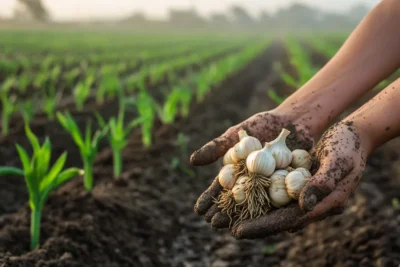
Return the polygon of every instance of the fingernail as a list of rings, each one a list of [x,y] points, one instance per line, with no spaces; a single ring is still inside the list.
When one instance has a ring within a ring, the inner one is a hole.
[[[317,199],[316,195],[313,194],[307,198],[304,204],[305,208],[309,211],[313,210],[317,203]]]

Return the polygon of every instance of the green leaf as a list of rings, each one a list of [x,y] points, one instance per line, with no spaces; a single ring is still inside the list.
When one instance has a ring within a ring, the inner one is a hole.
[[[67,157],[67,153],[65,151],[58,159],[47,174],[43,179],[40,185],[40,191],[42,191],[46,189],[56,178],[63,168]]]
[[[21,176],[25,176],[25,175],[24,171],[18,168],[12,167],[0,167],[0,176],[6,176],[10,175]]]
[[[25,125],[25,131],[28,138],[33,148],[33,152],[35,153],[35,152],[40,150],[40,145],[38,139],[33,133],[30,128],[29,125]]]
[[[20,146],[21,145],[16,144],[16,146],[21,162],[22,163],[25,174],[29,174],[31,171],[31,165],[29,157],[25,149]]]

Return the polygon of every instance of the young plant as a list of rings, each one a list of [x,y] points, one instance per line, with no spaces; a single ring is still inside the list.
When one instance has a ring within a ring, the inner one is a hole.
[[[36,106],[34,105],[32,100],[25,100],[19,104],[19,108],[18,108],[24,121],[24,123],[29,125],[32,119],[34,118],[36,109],[35,108]]]
[[[16,99],[16,95],[9,95],[6,93],[1,93],[0,98],[1,98],[2,110],[2,114],[1,118],[2,118],[1,122],[2,128],[2,135],[6,137],[9,133],[9,129],[10,119],[11,115],[15,112],[16,108],[15,105]]]
[[[119,111],[117,117],[111,117],[107,123],[99,114],[96,114],[99,123],[103,128],[107,126],[109,130],[107,134],[111,148],[113,152],[113,158],[114,178],[118,178],[122,172],[123,168],[122,153],[127,144],[127,139],[133,128],[144,122],[143,121],[143,118],[136,119],[125,125],[125,104],[123,100],[120,100],[120,106]]]
[[[29,203],[31,210],[31,248],[32,250],[39,246],[40,238],[40,226],[43,206],[51,192],[56,188],[73,177],[83,174],[83,170],[75,168],[70,168],[63,170],[67,156],[66,152],[61,155],[54,164],[53,166],[50,166],[51,152],[51,144],[49,139],[47,137],[44,143],[40,145],[37,137],[33,134],[28,126],[26,126],[25,130],[33,149],[33,154],[30,158],[25,149],[18,145],[16,145],[20,159],[22,163],[23,169],[11,167],[0,167],[0,175],[11,175],[24,176],[29,195]]]
[[[98,153],[98,149],[100,141],[105,135],[108,129],[107,127],[102,127],[104,128],[93,133],[90,121],[86,126],[85,135],[83,136],[78,126],[71,115],[67,111],[64,116],[62,113],[58,112],[57,115],[58,120],[63,127],[72,137],[75,143],[79,148],[85,172],[84,177],[84,185],[87,191],[91,191],[93,187],[93,166],[96,154]]]
[[[142,118],[141,127],[142,137],[142,141],[145,146],[145,147],[149,147],[152,143],[152,130],[156,114],[156,109],[152,97],[148,94],[146,90],[143,90],[139,93],[138,98],[136,104],[137,110],[140,118]]]
[[[73,93],[78,111],[82,111],[85,103],[90,95],[91,91],[91,87],[94,81],[94,76],[89,75],[85,80],[78,83],[75,87],[73,91]]]
[[[285,98],[278,95],[275,91],[276,90],[270,89],[267,92],[268,96],[278,105],[282,103],[285,99]]]
[[[43,98],[43,102],[42,109],[43,111],[47,116],[49,120],[53,120],[54,118],[56,108],[62,97],[62,92],[57,93],[55,87],[50,85],[49,89],[45,94]]]

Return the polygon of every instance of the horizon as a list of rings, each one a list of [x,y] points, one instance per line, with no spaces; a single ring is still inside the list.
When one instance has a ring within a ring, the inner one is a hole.
[[[79,0],[71,0],[67,1],[61,0],[43,0],[43,3],[50,13],[54,21],[77,21],[99,19],[111,20],[126,17],[136,12],[142,12],[150,19],[167,19],[169,9],[184,9],[195,8],[201,16],[208,16],[214,13],[226,13],[231,6],[236,4],[242,6],[253,16],[258,16],[263,10],[272,13],[282,8],[294,3],[302,3],[329,12],[340,13],[344,13],[351,8],[359,4],[363,4],[370,8],[379,3],[379,0],[363,0],[351,2],[347,0],[338,0],[334,2],[322,2],[318,0],[274,0],[266,2],[259,0],[250,0],[243,2],[232,0],[222,0],[217,2],[210,0],[171,0],[167,1],[153,0],[149,0],[145,2],[136,3],[131,0],[115,0],[112,2],[105,0],[87,0],[83,1]],[[0,3],[0,16],[8,18],[12,18],[13,10],[17,0],[2,0]]]

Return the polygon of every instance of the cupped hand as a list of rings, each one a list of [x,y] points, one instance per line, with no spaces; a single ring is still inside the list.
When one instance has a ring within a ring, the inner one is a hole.
[[[315,221],[321,220],[329,216],[342,213],[349,196],[353,193],[357,186],[364,170],[368,151],[368,144],[362,142],[362,132],[356,128],[350,120],[346,122],[341,122],[331,127],[322,137],[312,152],[315,162],[312,170],[314,174],[309,180],[300,194],[299,203],[294,203],[286,207],[275,210],[262,217],[256,219],[245,221],[240,224],[232,230],[233,236],[239,239],[246,238],[260,238],[283,231],[296,231]],[[219,227],[226,227],[226,215],[221,214],[218,219]]]
[[[244,129],[250,136],[254,136],[261,141],[261,143],[271,141],[277,137],[284,127],[292,132],[286,139],[287,145],[291,150],[299,148],[309,150],[313,144],[313,140],[306,126],[302,124],[302,120],[286,115],[280,111],[273,110],[256,114],[241,123],[229,128],[225,133],[211,141],[205,145],[191,156],[191,161],[193,165],[205,165],[214,162],[225,154],[229,148],[233,147],[239,140],[238,131]],[[219,210],[214,202],[222,190],[217,177],[211,185],[199,198],[195,206],[195,212],[200,215],[204,215],[206,222],[212,222],[213,227],[217,228],[226,226],[227,218]]]

